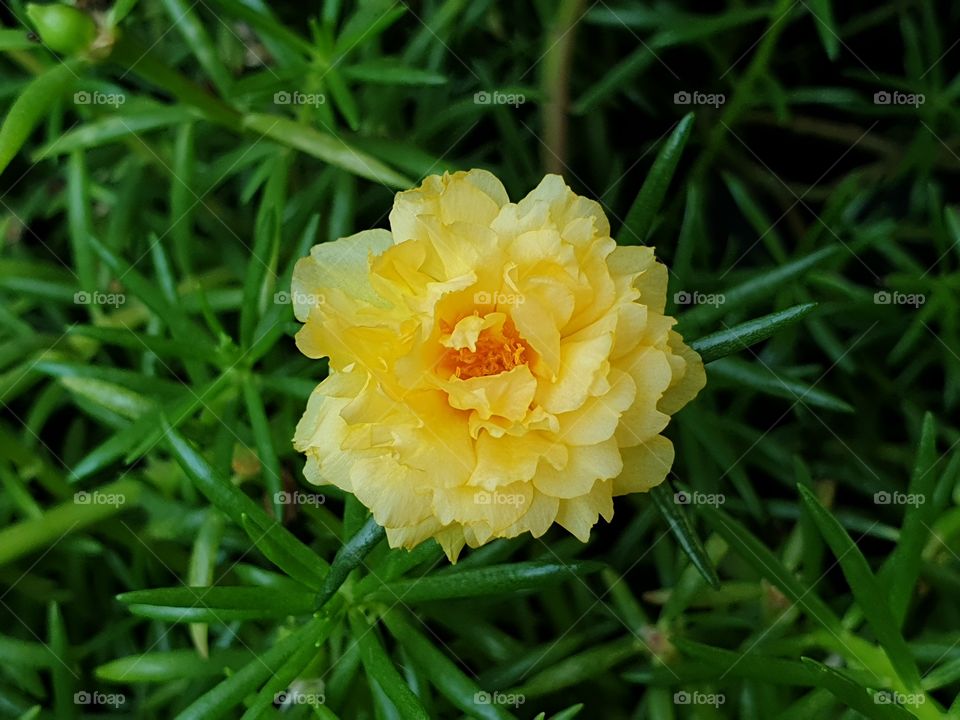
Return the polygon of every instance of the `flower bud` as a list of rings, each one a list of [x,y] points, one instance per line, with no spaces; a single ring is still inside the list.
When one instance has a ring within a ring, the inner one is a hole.
[[[42,42],[54,52],[73,55],[86,51],[90,48],[97,36],[97,27],[92,17],[77,8],[61,4],[41,5],[27,4],[26,11],[34,25]]]

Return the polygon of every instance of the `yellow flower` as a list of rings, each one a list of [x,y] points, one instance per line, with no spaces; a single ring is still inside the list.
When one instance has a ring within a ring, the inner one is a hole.
[[[672,416],[706,384],[702,361],[671,328],[675,320],[664,315],[668,273],[649,247],[617,247],[600,204],[573,193],[559,176],[549,175],[520,203],[511,203],[500,181],[488,171],[474,170],[428,177],[419,188],[397,194],[390,217],[391,232],[375,229],[318,246],[297,263],[291,288],[295,314],[304,325],[296,337],[299,349],[310,358],[329,357],[330,374],[314,391],[294,436],[295,447],[306,454],[305,476],[313,484],[331,483],[356,496],[385,528],[390,546],[411,548],[434,536],[453,562],[465,543],[476,548],[492,539],[528,533],[539,538],[555,521],[585,543],[599,515],[611,520],[614,496],[646,491],[664,481],[674,459],[672,443],[661,434]]]

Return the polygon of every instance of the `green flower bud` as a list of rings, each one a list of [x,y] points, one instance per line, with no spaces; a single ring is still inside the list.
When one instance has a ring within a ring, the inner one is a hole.
[[[86,51],[90,48],[97,36],[97,27],[92,17],[77,8],[61,4],[41,5],[27,4],[26,12],[33,23],[42,42],[54,52],[73,55]]]

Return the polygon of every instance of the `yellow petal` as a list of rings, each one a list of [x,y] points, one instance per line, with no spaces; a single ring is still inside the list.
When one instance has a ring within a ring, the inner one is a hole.
[[[597,481],[590,493],[576,498],[560,500],[557,518],[557,522],[582,542],[588,542],[591,530],[601,514],[608,522],[612,519],[614,510],[613,506],[610,481]]]
[[[613,482],[613,494],[617,496],[637,492],[646,492],[663,482],[670,470],[674,459],[674,449],[672,444],[667,438],[658,435],[639,445],[621,449],[624,466],[623,471]]]
[[[597,481],[613,478],[620,474],[623,468],[621,456],[615,440],[611,439],[599,444],[569,448],[569,461],[562,470],[557,470],[549,465],[542,465],[534,479],[534,484],[540,492],[556,498],[570,499],[589,494]]]

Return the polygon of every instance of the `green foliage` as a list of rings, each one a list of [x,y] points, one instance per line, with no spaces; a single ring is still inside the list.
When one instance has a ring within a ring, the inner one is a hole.
[[[960,718],[960,427],[960,213],[956,191],[959,9],[947,3],[721,2],[707,11],[692,3],[454,0],[297,3],[250,0],[126,0],[37,5],[11,0],[0,42],[0,718],[348,718],[810,718]],[[296,351],[289,289],[294,264],[312,245],[385,224],[393,194],[431,174],[473,167],[493,169],[517,200],[551,168],[603,207],[620,244],[648,244],[670,268],[668,307],[678,330],[707,363],[708,387],[669,424],[677,458],[668,482],[646,494],[616,499],[616,517],[581,544],[562,531],[489,543],[450,566],[435,541],[396,551],[360,503],[332,486],[308,486],[290,439],[311,392],[328,368]]]

